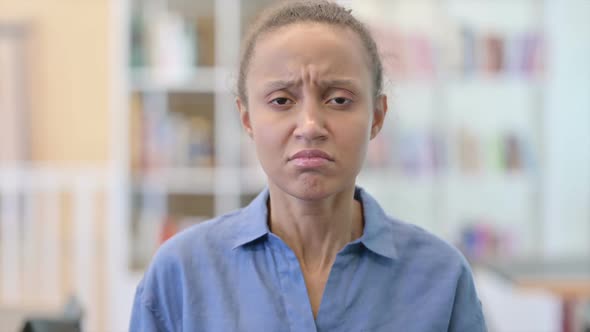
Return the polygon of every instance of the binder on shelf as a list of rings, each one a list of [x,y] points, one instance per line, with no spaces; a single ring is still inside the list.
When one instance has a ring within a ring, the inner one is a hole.
[[[505,70],[504,51],[504,40],[500,36],[492,34],[488,34],[483,38],[484,45],[484,49],[482,53],[484,57],[483,61],[484,71],[486,74],[496,75],[500,73]]]
[[[481,150],[480,150],[481,144],[478,137],[470,130],[466,128],[460,128],[457,133],[458,157],[461,172],[467,174],[481,174],[483,169]]]
[[[469,77],[475,74],[477,69],[478,50],[475,33],[470,27],[463,27],[461,30],[462,40],[463,38],[462,48],[463,52],[462,67],[462,75],[468,77]]]

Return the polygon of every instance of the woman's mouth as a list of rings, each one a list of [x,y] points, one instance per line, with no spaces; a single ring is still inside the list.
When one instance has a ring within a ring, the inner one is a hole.
[[[289,160],[291,162],[295,165],[299,167],[309,168],[320,167],[334,161],[332,157],[327,153],[321,150],[315,149],[307,149],[299,151],[290,157]]]

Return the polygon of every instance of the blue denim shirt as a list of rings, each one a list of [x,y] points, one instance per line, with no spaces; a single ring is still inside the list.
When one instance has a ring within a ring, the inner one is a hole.
[[[453,247],[418,227],[395,220],[387,216],[377,202],[362,189],[356,188],[355,198],[362,202],[365,226],[362,237],[348,244],[338,253],[327,281],[317,317],[314,319],[303,276],[297,259],[292,250],[278,237],[269,231],[267,224],[267,208],[268,190],[263,191],[250,205],[245,208],[194,226],[176,235],[161,247],[137,288],[129,330],[142,332],[161,331],[209,332],[250,331],[290,331],[295,332],[318,331],[383,331],[428,332],[440,331],[475,332],[486,331],[481,305],[476,293],[470,269],[464,257]]]

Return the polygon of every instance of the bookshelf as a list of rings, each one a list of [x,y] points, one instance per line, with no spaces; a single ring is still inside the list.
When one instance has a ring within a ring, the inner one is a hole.
[[[376,196],[390,214],[423,227],[458,245],[464,233],[481,226],[510,236],[514,255],[528,255],[538,249],[538,237],[532,231],[539,216],[539,153],[543,81],[542,6],[536,1],[523,0],[509,3],[427,0],[418,2],[400,1],[350,1],[342,3],[352,8],[358,17],[367,22],[378,42],[384,63],[390,106],[387,122],[381,135],[371,143],[367,162],[358,182]],[[248,22],[270,1],[211,0],[198,2],[177,0],[160,1],[134,0],[129,2],[127,80],[129,161],[128,166],[130,235],[132,254],[130,266],[140,272],[159,244],[171,233],[191,224],[245,205],[264,187],[265,177],[256,160],[253,145],[241,129],[234,103],[234,86],[240,39]]]
[[[232,75],[239,49],[239,26],[227,22],[240,22],[240,1],[154,1],[135,0],[127,2],[128,26],[123,29],[128,30],[127,83],[127,101],[129,160],[126,173],[128,192],[127,204],[129,224],[129,268],[141,272],[159,245],[170,236],[188,226],[240,207],[242,198],[240,187],[240,129],[234,106]]]
[[[542,97],[545,54],[543,40],[543,4],[537,1],[494,2],[490,1],[402,1],[373,1],[351,2],[352,8],[369,26],[378,42],[383,57],[390,108],[383,135],[373,143],[366,168],[359,178],[359,183],[375,194],[390,214],[423,227],[461,247],[470,258],[483,259],[489,256],[517,257],[536,254],[542,245],[539,233],[541,177],[540,152],[543,105]],[[500,244],[492,246],[487,244],[489,237]],[[475,237],[479,244],[471,243]]]

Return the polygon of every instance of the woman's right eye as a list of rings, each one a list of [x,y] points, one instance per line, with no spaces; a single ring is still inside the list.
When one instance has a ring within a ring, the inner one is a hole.
[[[289,99],[284,97],[278,97],[280,98],[275,98],[270,101],[271,104],[277,105],[281,106],[290,104],[293,102]]]

